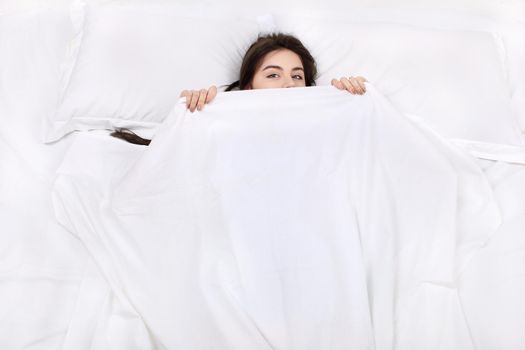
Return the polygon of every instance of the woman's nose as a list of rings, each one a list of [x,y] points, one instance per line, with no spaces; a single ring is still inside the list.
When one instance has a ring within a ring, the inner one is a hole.
[[[295,85],[296,85],[294,80],[291,77],[287,79],[286,80],[283,85],[284,88],[288,88],[295,87]]]

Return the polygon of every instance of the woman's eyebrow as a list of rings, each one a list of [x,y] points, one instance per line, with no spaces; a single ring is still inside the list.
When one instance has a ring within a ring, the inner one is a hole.
[[[266,66],[263,70],[263,71],[269,69],[273,68],[281,70],[283,70],[283,68],[279,66],[275,65],[270,65]]]
[[[263,71],[268,69],[275,68],[273,69],[283,70],[283,68],[279,66],[275,65],[269,65],[264,68],[263,67]],[[293,71],[298,70],[304,71],[305,70],[301,67],[295,67],[291,70]]]

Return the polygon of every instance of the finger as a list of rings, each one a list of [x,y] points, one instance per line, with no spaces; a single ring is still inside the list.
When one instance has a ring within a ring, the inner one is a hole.
[[[210,102],[215,98],[217,94],[217,90],[216,86],[212,85],[208,90],[208,92],[205,103],[209,103]]]
[[[358,81],[360,85],[364,92],[366,92],[366,87],[365,82],[368,82],[367,79],[361,76],[359,76],[355,78],[358,80]]]
[[[358,82],[363,94],[366,93],[366,87],[364,83],[365,82],[359,81]]]
[[[357,79],[353,78],[349,80],[350,84],[353,86],[356,93],[361,95],[364,94],[364,90],[361,87]]]
[[[180,97],[185,97],[186,101],[185,99],[186,106],[188,109],[190,100],[189,98],[191,95],[189,91],[187,90],[183,90],[180,95]]]
[[[202,110],[206,100],[208,92],[209,91],[205,89],[201,89],[199,93],[199,95],[197,105],[197,109],[198,111]]]
[[[199,96],[199,91],[197,90],[193,90],[191,93],[191,99],[189,107],[190,111],[190,112],[194,112],[196,108]]]
[[[346,90],[353,94],[356,94],[356,90],[355,89],[348,79],[345,77],[344,77],[340,79],[340,80],[344,86]]]
[[[345,88],[343,84],[338,80],[334,78],[334,79],[331,80],[331,85],[332,85],[338,89],[341,90],[345,90]]]

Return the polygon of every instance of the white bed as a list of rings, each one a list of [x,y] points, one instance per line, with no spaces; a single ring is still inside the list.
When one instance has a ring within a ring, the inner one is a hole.
[[[0,8],[0,222],[0,349],[488,349],[521,349],[525,347],[525,234],[525,146],[523,132],[525,105],[523,36],[525,26],[524,3],[507,1],[497,5],[467,3],[417,6],[406,1],[395,6],[333,3],[333,11],[314,11],[315,5],[289,3],[279,7],[221,5],[166,2],[104,2],[90,4],[6,2]],[[329,87],[225,93],[198,115],[186,113],[176,98],[180,89],[232,82],[244,48],[260,31],[281,30],[298,34],[319,61],[319,86],[340,75],[363,74],[372,82],[367,96],[352,97]],[[132,145],[108,136],[107,129],[125,125],[154,140],[150,147]],[[193,25],[199,29],[192,40],[172,37]],[[211,69],[203,74],[188,74],[191,63]],[[209,46],[198,45],[215,29]],[[109,47],[118,38],[132,38]],[[130,55],[140,48],[146,55]]]

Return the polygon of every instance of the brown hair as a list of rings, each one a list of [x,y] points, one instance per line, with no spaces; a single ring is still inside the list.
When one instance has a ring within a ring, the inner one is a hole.
[[[126,128],[118,128],[110,134],[112,136],[121,139],[130,143],[141,145],[146,145],[146,146],[150,144],[151,140],[143,138],[139,136],[132,131]]]
[[[303,65],[305,78],[305,86],[314,86],[317,73],[317,69],[315,61],[313,57],[300,40],[293,36],[288,34],[278,33],[272,33],[265,35],[260,35],[254,43],[253,42],[244,55],[239,74],[239,80],[232,83],[226,87],[225,91],[230,91],[237,88],[241,90],[248,89],[258,68],[264,57],[270,52],[283,49],[287,49],[293,52],[299,56]],[[122,139],[128,142],[141,145],[149,145],[151,141],[140,137],[130,130],[125,128],[121,128],[111,133],[111,136]]]

